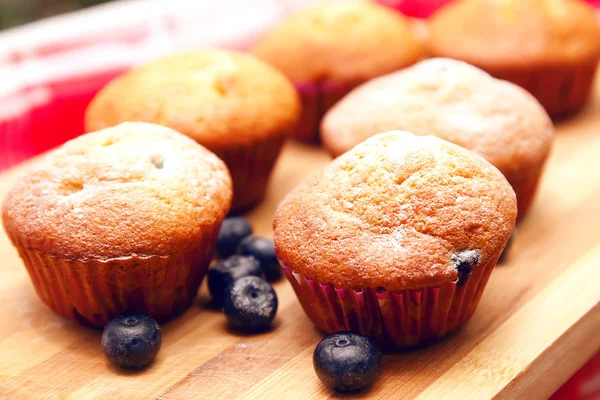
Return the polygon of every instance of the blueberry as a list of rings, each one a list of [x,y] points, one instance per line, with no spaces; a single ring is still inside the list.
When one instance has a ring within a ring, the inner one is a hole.
[[[151,318],[143,314],[126,314],[113,319],[105,327],[103,332],[101,341],[103,352],[110,362],[119,367],[136,369],[144,367],[154,360],[161,346],[161,331],[159,325]]]
[[[317,346],[313,355],[313,363],[317,376],[328,388],[339,392],[357,392],[365,389],[374,383],[381,367],[382,357],[380,350],[368,337],[350,332],[338,332],[324,338]]]
[[[267,330],[270,326],[275,316],[278,305],[277,295],[269,283],[255,276],[247,276],[235,280],[226,290],[224,301],[224,311],[227,317],[229,324],[233,329],[248,332],[257,332]]]
[[[248,220],[242,217],[232,217],[224,219],[218,236],[217,245],[217,252],[221,258],[225,258],[235,254],[240,243],[244,238],[252,234],[252,227]]]
[[[498,263],[502,263],[506,262],[507,259],[510,252],[510,249],[514,241],[515,236],[516,232],[516,228],[514,228],[509,239],[498,260]]]
[[[234,280],[246,276],[252,276],[261,277],[262,271],[259,261],[255,258],[251,256],[243,256],[235,255],[218,262],[208,271],[208,286],[215,306],[222,307],[225,290]]]
[[[274,242],[265,238],[254,236],[249,236],[244,239],[241,242],[238,249],[238,253],[244,255],[251,255],[258,259],[261,264],[264,276],[267,281],[277,281],[281,276],[281,268],[275,254]]]
[[[473,267],[479,262],[480,258],[480,252],[477,250],[464,250],[456,253],[452,255],[452,262],[454,266],[458,273],[458,277],[457,286],[462,286],[466,284],[469,279]]]

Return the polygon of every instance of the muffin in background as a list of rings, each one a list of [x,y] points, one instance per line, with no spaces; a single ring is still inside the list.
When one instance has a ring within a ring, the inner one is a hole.
[[[392,130],[406,130],[418,135],[433,135],[476,152],[499,169],[505,176],[515,191],[519,210],[519,221],[525,216],[533,200],[545,163],[550,153],[554,130],[550,117],[532,95],[520,87],[509,82],[496,79],[483,71],[460,61],[439,58],[423,61],[409,68],[370,81],[358,87],[336,104],[324,117],[321,130],[324,146],[335,157],[349,150],[357,144],[380,132]]]
[[[317,141],[319,124],[324,112],[355,86],[372,78],[411,65],[423,55],[423,47],[413,32],[407,19],[397,12],[367,1],[347,1],[318,5],[304,10],[290,17],[256,43],[252,50],[255,55],[282,71],[295,85],[302,99],[303,111],[300,123],[294,134],[297,139],[312,142]]]
[[[248,54],[232,51],[205,49],[171,55],[132,70],[115,79],[99,92],[88,107],[85,118],[86,131],[94,131],[129,121],[139,121],[160,124],[176,130],[190,137],[216,154],[227,164],[233,180],[234,190],[233,211],[244,211],[264,198],[270,174],[285,139],[296,126],[300,115],[300,104],[297,94],[288,79],[278,71]]]
[[[143,123],[127,123],[76,138],[48,154],[29,171],[11,188],[3,202],[2,221],[7,234],[22,258],[39,297],[57,314],[90,326],[101,327],[114,317],[125,312],[142,312],[159,321],[164,321],[186,309],[193,301],[211,260],[221,223],[229,210],[232,198],[232,184],[226,166],[217,156],[187,137],[165,127]]]
[[[434,14],[430,22],[429,51],[432,56],[447,57],[462,60],[485,70],[495,77],[511,81],[523,87],[532,93],[552,116],[558,116],[579,110],[584,106],[590,94],[600,54],[600,29],[594,8],[580,0],[461,0],[450,4]]]
[[[490,274],[511,234],[517,214],[515,194],[502,174],[484,159],[465,149],[433,136],[416,136],[406,132],[395,131],[379,134],[358,145],[306,180],[288,195],[278,207],[274,220],[274,238],[277,255],[307,315],[318,328],[328,333],[349,330],[370,336],[386,349],[414,347],[435,341],[463,325],[474,313]]]

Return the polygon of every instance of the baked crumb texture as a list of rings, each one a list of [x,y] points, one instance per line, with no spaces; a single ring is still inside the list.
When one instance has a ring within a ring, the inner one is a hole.
[[[448,5],[432,16],[429,26],[429,53],[433,56],[456,58],[480,67],[496,77],[508,80],[524,87],[534,95],[551,115],[560,115],[578,110],[584,106],[590,94],[600,54],[600,32],[595,9],[585,2],[565,0],[505,0],[501,1],[463,0]]]
[[[296,84],[323,82],[342,84],[355,84],[412,64],[423,55],[423,46],[417,38],[406,18],[390,9],[368,1],[347,1],[337,3],[317,5],[306,9],[290,17],[258,41],[252,50],[253,54],[266,61],[280,70]]]
[[[231,179],[224,163],[212,153],[185,136],[165,127],[144,123],[125,123],[115,127],[88,134],[68,142],[47,155],[12,187],[3,202],[2,219],[7,233],[22,257],[40,297],[59,314],[93,326],[100,326],[119,313],[127,311],[140,311],[162,320],[187,307],[193,298],[211,259],[218,230],[230,207],[232,196]]]
[[[471,269],[495,263],[509,238],[517,216],[515,193],[502,174],[484,159],[463,148],[432,136],[418,136],[405,132],[395,131],[376,135],[338,158],[322,170],[310,177],[287,196],[277,209],[274,221],[274,236],[277,254],[283,265],[305,278],[314,280],[320,284],[331,284],[340,289],[362,290],[367,288],[397,291],[435,286],[460,279],[455,257],[467,251],[477,252],[477,262]]]
[[[317,142],[319,138],[319,124],[325,112],[355,86],[377,76],[411,65],[422,57],[424,44],[415,36],[409,21],[398,13],[369,1],[347,1],[330,4],[323,4],[305,9],[285,20],[257,42],[251,50],[255,55],[281,71],[294,83],[302,102],[302,112],[299,124],[292,134],[294,138],[306,142]]]
[[[403,131],[392,131],[374,136],[338,158],[290,193],[278,207],[274,221],[274,236],[277,256],[306,314],[318,328],[328,333],[351,330],[369,336],[386,350],[412,348],[436,341],[465,324],[475,311],[490,275],[513,229],[517,213],[515,194],[502,174],[484,159],[465,149],[433,136],[417,136]]]
[[[87,132],[94,131],[129,121],[149,122],[169,127],[190,137],[216,154],[227,163],[233,180],[235,197],[232,206],[236,211],[254,204],[264,196],[270,174],[285,138],[292,132],[298,122],[301,110],[298,96],[291,83],[283,74],[249,54],[232,51],[205,49],[174,54],[133,69],[113,80],[97,94],[86,111],[85,122]]]
[[[378,133],[396,129],[409,131],[417,135],[434,135],[473,151],[485,158],[502,172],[515,190],[519,206],[519,219],[526,215],[541,176],[544,164],[550,153],[554,132],[552,121],[538,101],[524,89],[509,82],[496,79],[480,69],[459,61],[439,58],[423,61],[409,68],[370,81],[358,87],[333,107],[326,115],[322,123],[321,134],[324,145],[333,156],[337,156],[349,150],[357,144]]]

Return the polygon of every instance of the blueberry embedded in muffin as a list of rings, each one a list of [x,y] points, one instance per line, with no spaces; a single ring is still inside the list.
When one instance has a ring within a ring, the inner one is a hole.
[[[329,333],[344,330],[354,331],[371,337],[385,348],[394,349],[419,346],[436,340],[453,331],[466,322],[474,312],[488,278],[513,229],[517,213],[515,194],[503,175],[492,165],[472,152],[433,136],[418,136],[405,132],[394,131],[376,135],[360,144],[305,180],[280,203],[274,217],[274,236],[276,252],[285,273],[308,316],[319,329]],[[406,317],[409,307],[411,315],[422,315],[418,321]]]

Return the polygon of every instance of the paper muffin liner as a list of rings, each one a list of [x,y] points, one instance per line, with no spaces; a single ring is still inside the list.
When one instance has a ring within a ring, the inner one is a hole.
[[[510,81],[528,90],[542,105],[551,116],[562,116],[579,110],[585,105],[590,96],[598,63],[598,59],[577,65],[570,65],[551,67],[533,68],[529,70],[500,70],[488,71],[492,75],[498,78]]]
[[[518,212],[517,223],[521,221],[525,217],[533,202],[543,170],[543,166],[542,166],[531,172],[518,182],[509,182],[515,191],[518,207]]]
[[[324,115],[330,108],[350,91],[354,87],[338,84],[334,84],[325,82],[309,83],[296,83],[295,87],[300,96],[302,104],[302,114],[298,125],[292,136],[296,139],[304,142],[315,143],[319,141],[319,128],[321,120]]]
[[[459,328],[468,321],[475,311],[496,261],[497,257],[486,265],[473,269],[465,283],[449,282],[436,286],[392,292],[381,288],[375,289],[367,288],[360,291],[336,287],[331,284],[322,284],[315,280],[306,278],[284,265],[283,269],[295,292],[306,314],[316,327],[327,333],[348,330],[372,337],[383,349],[394,350],[411,348],[427,344],[440,339]]]
[[[59,258],[32,248],[25,243],[14,243],[27,269],[38,296],[56,313],[64,317],[92,327],[102,327],[114,317],[127,312],[143,312],[161,323],[187,309],[196,297],[198,289],[209,267],[214,251],[220,224],[216,225],[206,231],[197,247],[183,254],[175,256],[165,256],[131,257],[107,260],[76,260]]]
[[[278,137],[271,137],[252,144],[224,149],[214,149],[213,151],[224,161],[228,168],[232,177],[234,196],[231,211],[236,212],[245,211],[260,201],[265,195],[270,175],[275,164],[285,139],[285,134]]]

